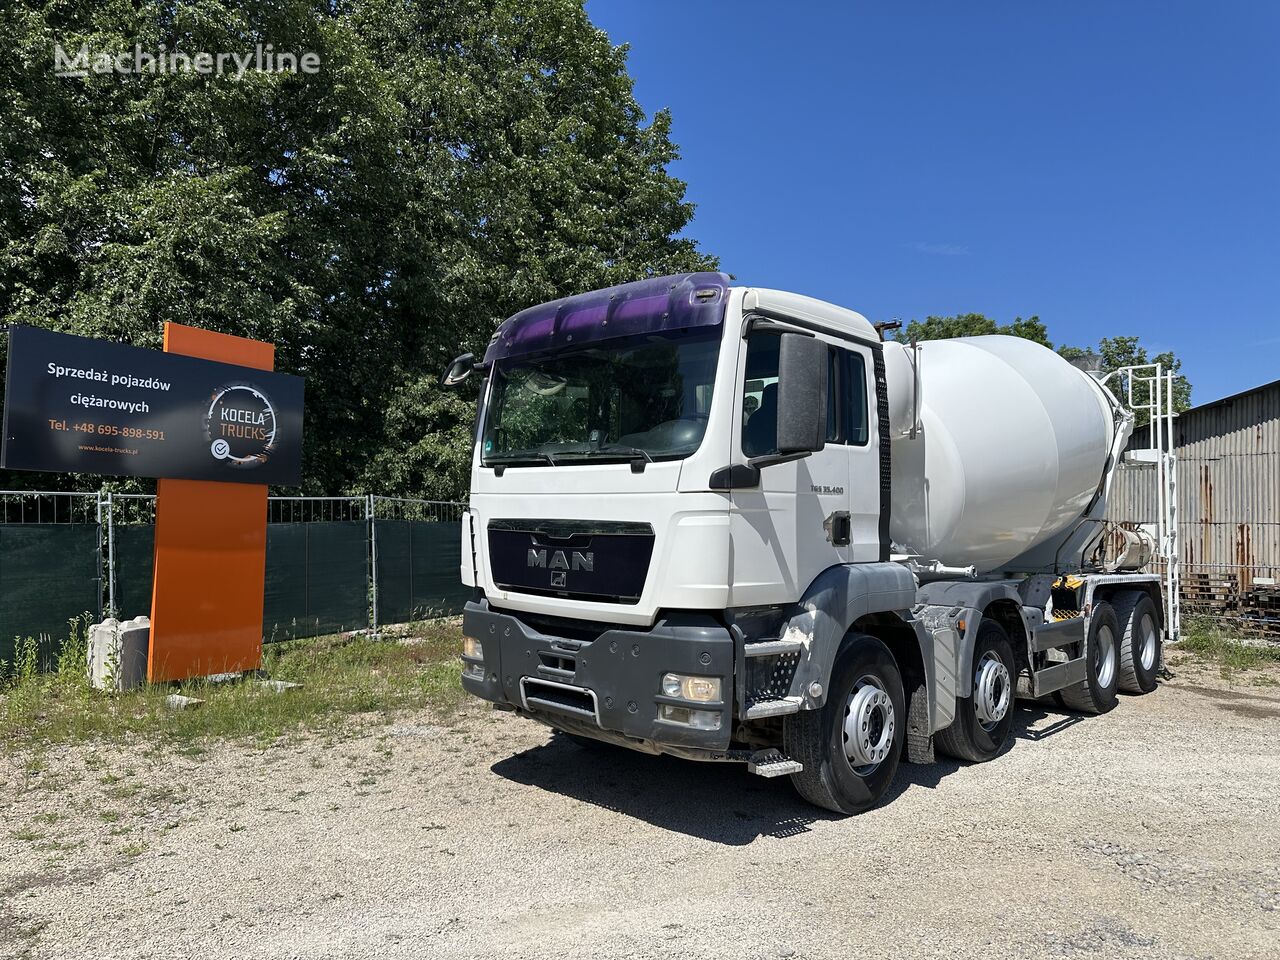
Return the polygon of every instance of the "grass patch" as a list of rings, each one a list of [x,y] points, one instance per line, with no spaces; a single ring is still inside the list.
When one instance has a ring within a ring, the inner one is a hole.
[[[67,743],[90,741],[118,742],[135,738],[197,758],[211,739],[252,738],[266,745],[290,731],[318,728],[352,714],[428,708],[447,716],[464,698],[460,683],[460,627],[452,621],[423,623],[399,639],[373,639],[366,636],[336,636],[272,643],[264,649],[262,677],[303,684],[300,688],[277,694],[250,679],[218,683],[200,681],[150,686],[119,694],[92,690],[85,675],[85,645],[74,626],[55,670],[43,674],[36,669],[33,643],[21,644],[15,671],[0,689],[0,753],[26,753],[35,763],[46,748]],[[172,692],[206,701],[196,708],[174,712],[164,700]],[[108,786],[122,778],[108,773],[101,781]]]
[[[1206,618],[1191,618],[1186,622],[1181,640],[1174,649],[1195,654],[1218,663],[1226,670],[1259,670],[1271,665],[1280,664],[1280,644],[1263,641],[1247,643],[1230,636],[1213,620]]]

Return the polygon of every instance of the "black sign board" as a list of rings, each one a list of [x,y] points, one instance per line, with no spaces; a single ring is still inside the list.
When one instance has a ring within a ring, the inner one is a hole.
[[[292,485],[300,484],[304,381],[299,377],[22,326],[10,326],[0,467],[8,469]]]

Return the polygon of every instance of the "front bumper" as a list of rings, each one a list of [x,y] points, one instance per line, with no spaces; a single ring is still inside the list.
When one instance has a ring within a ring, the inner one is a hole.
[[[561,637],[550,624],[537,629],[513,614],[490,608],[486,599],[466,603],[462,630],[482,643],[484,677],[463,676],[463,687],[470,693],[569,732],[588,735],[653,752],[668,752],[711,759],[727,750],[733,725],[734,640],[728,629],[705,614],[670,614],[647,630],[613,628],[587,633],[567,627]],[[701,702],[666,696],[661,692],[661,676],[669,672],[721,679],[721,702]],[[707,730],[659,719],[659,708],[663,704],[719,713],[719,729]]]

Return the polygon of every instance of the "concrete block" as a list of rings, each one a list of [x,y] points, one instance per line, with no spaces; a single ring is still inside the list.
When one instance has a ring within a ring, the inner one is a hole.
[[[260,685],[265,689],[271,692],[278,693],[282,693],[301,688],[303,684],[277,680],[264,679],[259,681]]]
[[[189,697],[177,694],[171,694],[166,697],[165,703],[167,707],[172,710],[184,710],[196,707],[202,705],[205,701],[198,698]]]
[[[150,625],[148,617],[140,616],[123,622],[110,618],[89,627],[88,658],[87,666],[91,685],[97,689],[128,690],[141,685],[146,678]]]

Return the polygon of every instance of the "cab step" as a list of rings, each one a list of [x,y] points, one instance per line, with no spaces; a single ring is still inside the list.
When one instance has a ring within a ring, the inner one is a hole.
[[[799,712],[803,699],[797,696],[755,701],[746,709],[745,720],[754,720],[777,716],[793,714]]]
[[[803,645],[800,640],[786,639],[772,639],[760,641],[744,643],[743,648],[743,654],[747,657],[758,657],[794,654],[801,652]]]
[[[751,756],[747,764],[749,772],[766,778],[770,778],[803,772],[803,764],[784,755],[776,749],[758,751]]]

